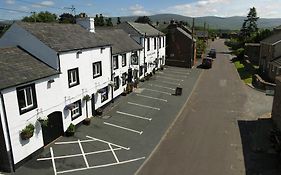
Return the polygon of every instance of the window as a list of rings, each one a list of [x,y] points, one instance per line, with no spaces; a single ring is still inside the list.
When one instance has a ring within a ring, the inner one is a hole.
[[[155,36],[154,41],[154,51],[157,47],[157,38]]]
[[[161,48],[161,37],[159,37],[159,48]]]
[[[114,56],[113,57],[113,67],[114,71],[116,69],[118,69],[118,55]]]
[[[163,37],[163,47],[165,47],[165,37]]]
[[[133,52],[132,51],[131,60],[131,64],[134,65],[138,65],[138,58],[137,51]]]
[[[122,86],[124,86],[127,82],[127,73],[123,73],[122,76]]]
[[[17,88],[17,94],[19,109],[20,114],[22,114],[32,110],[36,108],[37,108],[37,102],[35,88],[35,84],[31,84],[26,86]]]
[[[119,76],[118,76],[114,78],[114,91],[118,89],[119,89]]]
[[[142,76],[143,74],[143,68],[144,70],[143,66],[140,66],[139,71],[139,76]]]
[[[126,66],[127,64],[126,54],[122,54],[122,67]]]
[[[105,102],[104,101],[108,100],[108,87],[103,87],[105,88],[100,89],[101,97],[101,102]]]
[[[102,72],[101,61],[93,63],[93,78],[96,78],[102,75]]]
[[[79,77],[78,68],[74,68],[76,69],[72,69],[68,70],[68,76],[69,88],[73,87],[77,85],[79,85]]]
[[[79,100],[73,103],[73,108],[71,110],[71,116],[72,120],[74,120],[80,116],[82,115],[81,104],[81,100]]]
[[[147,38],[147,51],[151,50],[150,49],[150,38]]]

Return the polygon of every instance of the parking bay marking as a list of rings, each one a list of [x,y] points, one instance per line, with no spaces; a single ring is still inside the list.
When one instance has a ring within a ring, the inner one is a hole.
[[[162,75],[166,77],[173,78],[177,78],[181,77],[184,78],[188,78],[188,76],[186,75],[172,75],[169,73],[165,74],[167,73],[161,73],[158,75],[162,76]]]
[[[136,133],[138,133],[140,136],[143,132],[144,131],[139,131],[132,129],[121,126],[114,124],[106,122],[102,122],[106,125],[107,125],[118,128],[129,131]]]
[[[176,90],[173,88],[168,87],[155,84],[148,84],[148,85],[162,88],[172,90]]]
[[[136,115],[132,114],[119,111],[116,111],[116,113],[124,115],[133,117],[137,118],[151,121],[152,119],[153,118],[148,118]]]
[[[159,81],[159,82],[173,85],[182,85],[180,83],[176,83],[165,81]]]
[[[163,77],[158,75],[157,77],[161,79],[164,79],[176,81],[183,81],[185,80],[172,78],[167,77]]]
[[[142,107],[147,108],[153,109],[156,110],[160,110],[160,108],[153,107],[145,105],[135,103],[131,102],[128,102],[128,104],[129,104]]]
[[[82,155],[84,160],[87,168],[89,168],[89,165],[84,151],[81,143],[79,139],[78,138],[78,142]]]
[[[173,95],[171,93],[163,91],[156,90],[147,88],[144,88],[144,90],[146,90],[155,92],[162,93],[168,95]]]
[[[162,101],[167,102],[167,100],[159,98],[148,96],[139,94],[135,94],[138,96],[151,99]]]

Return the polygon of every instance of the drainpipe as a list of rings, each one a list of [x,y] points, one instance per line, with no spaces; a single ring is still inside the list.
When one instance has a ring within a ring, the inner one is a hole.
[[[146,34],[145,32],[144,39],[144,65],[145,67],[146,59],[146,55],[145,57],[146,52],[146,48],[145,47],[146,43],[145,42],[146,38]],[[144,69],[147,70],[147,67]],[[145,76],[146,71],[144,74]]]
[[[110,60],[111,74],[111,83],[114,79],[114,78],[113,75],[114,77],[113,72],[113,61],[112,57],[113,59],[112,54],[112,45],[110,48]],[[112,97],[111,102],[114,103],[114,99],[113,96],[114,98],[113,94],[114,88],[115,87],[111,86],[111,95]]]
[[[8,139],[8,143],[10,148],[10,154],[8,154],[9,161],[10,165],[10,169],[14,172],[15,172],[15,168],[13,156],[13,152],[12,147],[10,134],[9,129],[7,118],[5,105],[4,100],[4,98],[2,92],[0,92],[2,105],[4,116],[3,116],[5,121],[4,121],[6,126],[6,130]]]

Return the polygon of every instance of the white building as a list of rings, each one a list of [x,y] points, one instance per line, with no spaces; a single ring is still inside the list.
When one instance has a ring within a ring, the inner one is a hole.
[[[3,35],[0,41],[0,47],[15,46],[20,46],[22,50],[16,49],[21,53],[12,55],[15,64],[9,62],[10,72],[6,72],[5,69],[0,69],[1,83],[1,124],[5,137],[5,144],[10,157],[10,165],[17,167],[30,155],[63,134],[71,123],[76,124],[95,113],[96,109],[111,101],[113,92],[111,66],[111,45],[107,42],[100,39],[97,34],[91,33],[76,24],[56,24],[34,23],[23,23],[19,22],[12,25],[8,31]],[[34,136],[27,141],[20,138],[20,131],[31,122],[35,127]],[[29,62],[22,63],[23,56],[29,55],[29,60],[35,60],[44,66],[50,68],[51,75],[42,68],[41,70],[34,69],[34,64]],[[37,119],[47,117],[55,127],[51,129],[47,127],[43,130],[38,123]],[[91,102],[86,103],[82,98],[87,95],[91,96]],[[5,52],[0,52],[2,59],[10,55],[9,51]],[[23,81],[18,81],[9,77],[22,76]],[[8,87],[2,85],[8,80],[12,82]],[[35,76],[36,72],[42,71],[42,76]],[[13,73],[12,69],[21,71],[17,74]],[[17,67],[17,60],[21,65],[23,67]],[[23,50],[30,54],[22,54]]]
[[[144,47],[144,50],[142,54],[143,58],[140,59],[143,66],[142,68],[145,74],[151,73],[154,69],[159,69],[161,65],[165,65],[165,55],[166,39],[165,34],[164,34],[148,24],[137,23],[131,22],[126,22],[118,25],[118,28],[120,28],[127,32],[136,42]],[[142,72],[142,70],[139,71]]]

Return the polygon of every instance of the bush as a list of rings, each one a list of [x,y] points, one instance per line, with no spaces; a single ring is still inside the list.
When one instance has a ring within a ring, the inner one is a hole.
[[[244,48],[240,48],[238,49],[233,51],[233,54],[237,56],[237,58],[241,60],[242,59],[244,58],[245,49]]]

